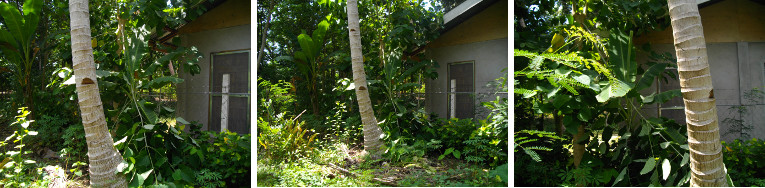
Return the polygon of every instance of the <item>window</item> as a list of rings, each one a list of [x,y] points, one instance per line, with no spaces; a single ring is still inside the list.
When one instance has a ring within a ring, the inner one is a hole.
[[[242,134],[246,134],[250,133],[250,55],[249,50],[216,53],[211,54],[210,83],[210,96],[209,123],[209,130],[216,131],[220,131],[225,128],[232,132],[236,132]],[[224,93],[225,89],[229,92]]]
[[[471,61],[467,62],[462,62],[452,63],[448,65],[448,71],[447,86],[448,90],[447,105],[447,116],[450,118],[474,118],[474,63]]]

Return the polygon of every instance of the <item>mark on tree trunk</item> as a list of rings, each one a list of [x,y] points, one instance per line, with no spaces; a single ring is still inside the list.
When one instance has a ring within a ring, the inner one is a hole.
[[[89,78],[84,78],[82,81],[82,85],[93,84],[94,84],[94,81]]]

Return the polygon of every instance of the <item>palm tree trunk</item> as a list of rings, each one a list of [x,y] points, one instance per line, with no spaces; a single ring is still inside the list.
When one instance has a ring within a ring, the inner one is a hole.
[[[349,36],[351,51],[353,75],[356,94],[357,95],[362,122],[364,126],[363,130],[364,138],[364,150],[370,153],[373,158],[378,157],[378,152],[382,144],[380,140],[382,133],[381,128],[377,125],[377,121],[374,114],[369,96],[367,83],[364,68],[361,43],[359,22],[358,13],[357,0],[347,0],[347,7]]]
[[[121,154],[113,147],[113,140],[107,129],[106,123],[96,78],[90,33],[89,23],[88,0],[69,0],[70,9],[72,50],[74,73],[76,80],[76,88],[88,149],[90,180],[92,187],[126,187],[125,177],[116,173],[117,167],[122,161]]]
[[[723,164],[716,106],[713,93],[712,80],[709,67],[706,47],[701,20],[696,0],[668,0],[670,15],[674,38],[681,89],[684,101],[688,135],[692,176],[691,181],[691,186],[728,186],[725,178],[726,174]]]

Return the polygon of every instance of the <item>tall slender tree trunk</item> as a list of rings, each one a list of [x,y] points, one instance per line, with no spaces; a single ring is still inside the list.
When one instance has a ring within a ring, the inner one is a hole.
[[[113,147],[113,140],[107,128],[96,78],[90,32],[91,34],[89,19],[88,0],[69,0],[70,12],[70,20],[74,74],[76,78],[76,88],[86,139],[88,149],[90,180],[92,187],[126,187],[126,180],[124,176],[116,174],[117,166],[122,162],[122,158],[119,152]]]
[[[262,31],[261,38],[261,44],[258,51],[257,62],[259,66],[261,62],[264,52],[265,47],[267,42],[266,38],[269,28],[272,16],[273,10],[275,6],[273,1],[269,1],[269,2],[271,6],[269,9],[268,13],[268,17],[265,25]]]
[[[372,157],[377,157],[380,147],[382,144],[380,140],[382,133],[381,128],[377,125],[377,121],[374,114],[369,96],[363,61],[358,13],[357,0],[347,0],[347,7],[349,35],[351,51],[353,75],[354,83],[356,87],[355,89],[358,100],[361,117],[363,125],[364,143],[364,150],[370,153]]]
[[[705,41],[700,15],[696,0],[668,0],[671,22],[674,38],[681,89],[684,101],[688,135],[692,176],[691,181],[691,186],[728,186],[725,178],[726,174],[722,157],[717,113]]]

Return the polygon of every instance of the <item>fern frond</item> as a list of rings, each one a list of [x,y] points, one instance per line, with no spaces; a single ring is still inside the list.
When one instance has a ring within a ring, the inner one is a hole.
[[[537,162],[541,162],[542,161],[540,156],[534,151],[530,149],[526,148],[523,148],[524,152],[530,156],[533,160]]]
[[[544,57],[540,56],[535,56],[532,61],[529,65],[528,67],[533,70],[540,70],[541,64],[543,63],[544,59]]]
[[[520,145],[530,142],[538,141],[538,139],[531,139],[527,140],[522,140],[515,143],[518,145]]]
[[[531,150],[549,151],[552,151],[552,149],[547,147],[541,146],[532,146],[528,147],[523,147],[526,148],[527,148]]]

